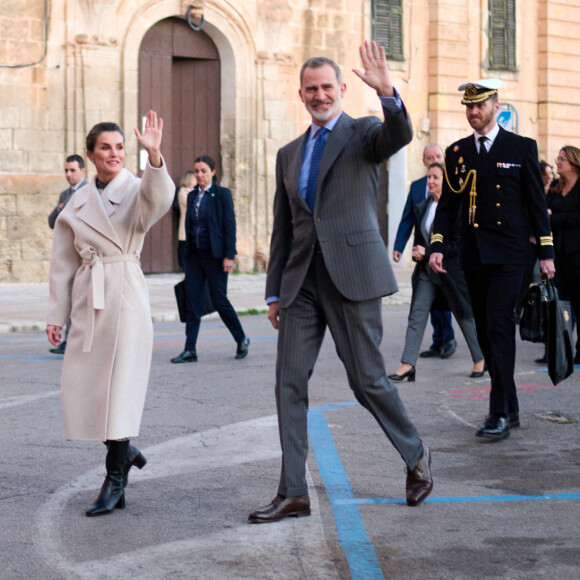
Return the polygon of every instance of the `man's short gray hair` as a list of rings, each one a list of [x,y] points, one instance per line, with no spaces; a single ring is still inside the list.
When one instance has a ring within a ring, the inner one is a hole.
[[[305,69],[310,68],[321,68],[322,66],[329,65],[334,69],[337,79],[339,86],[343,83],[341,70],[336,63],[332,60],[326,57],[312,57],[305,62],[302,66],[300,73],[300,84],[302,85],[303,76]]]
[[[430,147],[435,147],[439,148],[440,151],[443,155],[444,153],[442,148],[439,144],[435,143],[430,143],[426,145],[423,150],[423,158],[425,157],[427,149],[432,148]]]

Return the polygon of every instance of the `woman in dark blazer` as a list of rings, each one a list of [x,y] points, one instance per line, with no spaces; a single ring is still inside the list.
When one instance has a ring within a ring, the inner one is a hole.
[[[580,149],[573,146],[563,146],[559,152],[556,162],[556,167],[559,178],[547,195],[547,203],[552,229],[554,243],[556,274],[554,280],[559,293],[560,297],[571,302],[576,318],[580,315],[580,162]],[[580,364],[580,355],[579,342],[577,342],[574,363]]]
[[[434,163],[429,166],[427,181],[429,195],[426,200],[415,207],[416,221],[414,244],[412,256],[417,263],[412,278],[412,286],[413,290],[404,350],[399,369],[389,377],[392,381],[415,380],[415,368],[430,310],[440,292],[444,295],[466,339],[474,364],[471,377],[476,379],[484,375],[484,364],[483,355],[478,343],[475,325],[466,283],[459,261],[457,243],[460,231],[459,224],[454,228],[455,238],[449,243],[444,263],[447,274],[437,274],[429,268],[430,240],[431,229],[437,205],[441,195],[444,173],[443,164]]]
[[[230,190],[217,185],[215,175],[215,162],[211,157],[204,155],[194,161],[194,174],[197,184],[188,196],[185,224],[187,249],[185,277],[187,316],[186,321],[186,341],[184,351],[178,356],[170,360],[174,363],[197,362],[196,346],[202,312],[203,289],[206,279],[208,283],[211,299],[216,310],[237,344],[235,359],[244,358],[248,353],[249,339],[245,334],[236,313],[227,297],[227,286],[228,276],[233,270],[236,247],[236,224],[232,196]]]

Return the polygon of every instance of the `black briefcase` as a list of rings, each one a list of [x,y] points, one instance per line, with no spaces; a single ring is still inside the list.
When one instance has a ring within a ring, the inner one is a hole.
[[[573,373],[574,365],[573,342],[572,335],[573,329],[570,302],[559,299],[557,290],[553,284],[552,280],[547,280],[548,295],[547,308],[547,345],[548,373],[554,385],[558,384]]]
[[[187,318],[186,293],[185,284],[185,280],[182,280],[174,286],[174,290],[179,314],[180,321],[185,323]],[[202,307],[202,316],[215,312],[215,308],[211,299],[208,282],[206,281],[203,288]]]
[[[186,281],[182,280],[174,286],[174,290],[178,309],[180,321],[184,323],[186,322],[187,309],[186,304],[185,282]]]
[[[522,310],[519,324],[520,336],[522,340],[538,343],[545,343],[547,339],[547,332],[548,326],[547,319],[548,311],[547,307],[548,301],[548,291],[545,280],[539,283],[531,285],[521,301]]]

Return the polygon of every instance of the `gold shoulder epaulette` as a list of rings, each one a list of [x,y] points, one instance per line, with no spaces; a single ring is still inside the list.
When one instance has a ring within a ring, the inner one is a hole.
[[[541,236],[540,239],[540,245],[543,246],[553,246],[553,240],[552,235],[547,235],[549,236]]]
[[[443,242],[443,235],[441,234],[432,233],[430,243],[432,244],[436,242],[444,243]]]

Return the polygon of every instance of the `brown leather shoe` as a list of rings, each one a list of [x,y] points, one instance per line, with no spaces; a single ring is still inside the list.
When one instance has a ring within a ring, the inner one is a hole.
[[[430,469],[431,459],[431,455],[427,446],[423,442],[423,455],[413,470],[407,468],[406,495],[407,505],[411,507],[419,505],[430,493],[433,487],[433,482]]]
[[[303,517],[311,515],[310,502],[308,494],[301,496],[297,496],[286,498],[280,495],[276,496],[269,505],[251,512],[248,519],[249,523],[266,523],[278,521],[288,517]]]

